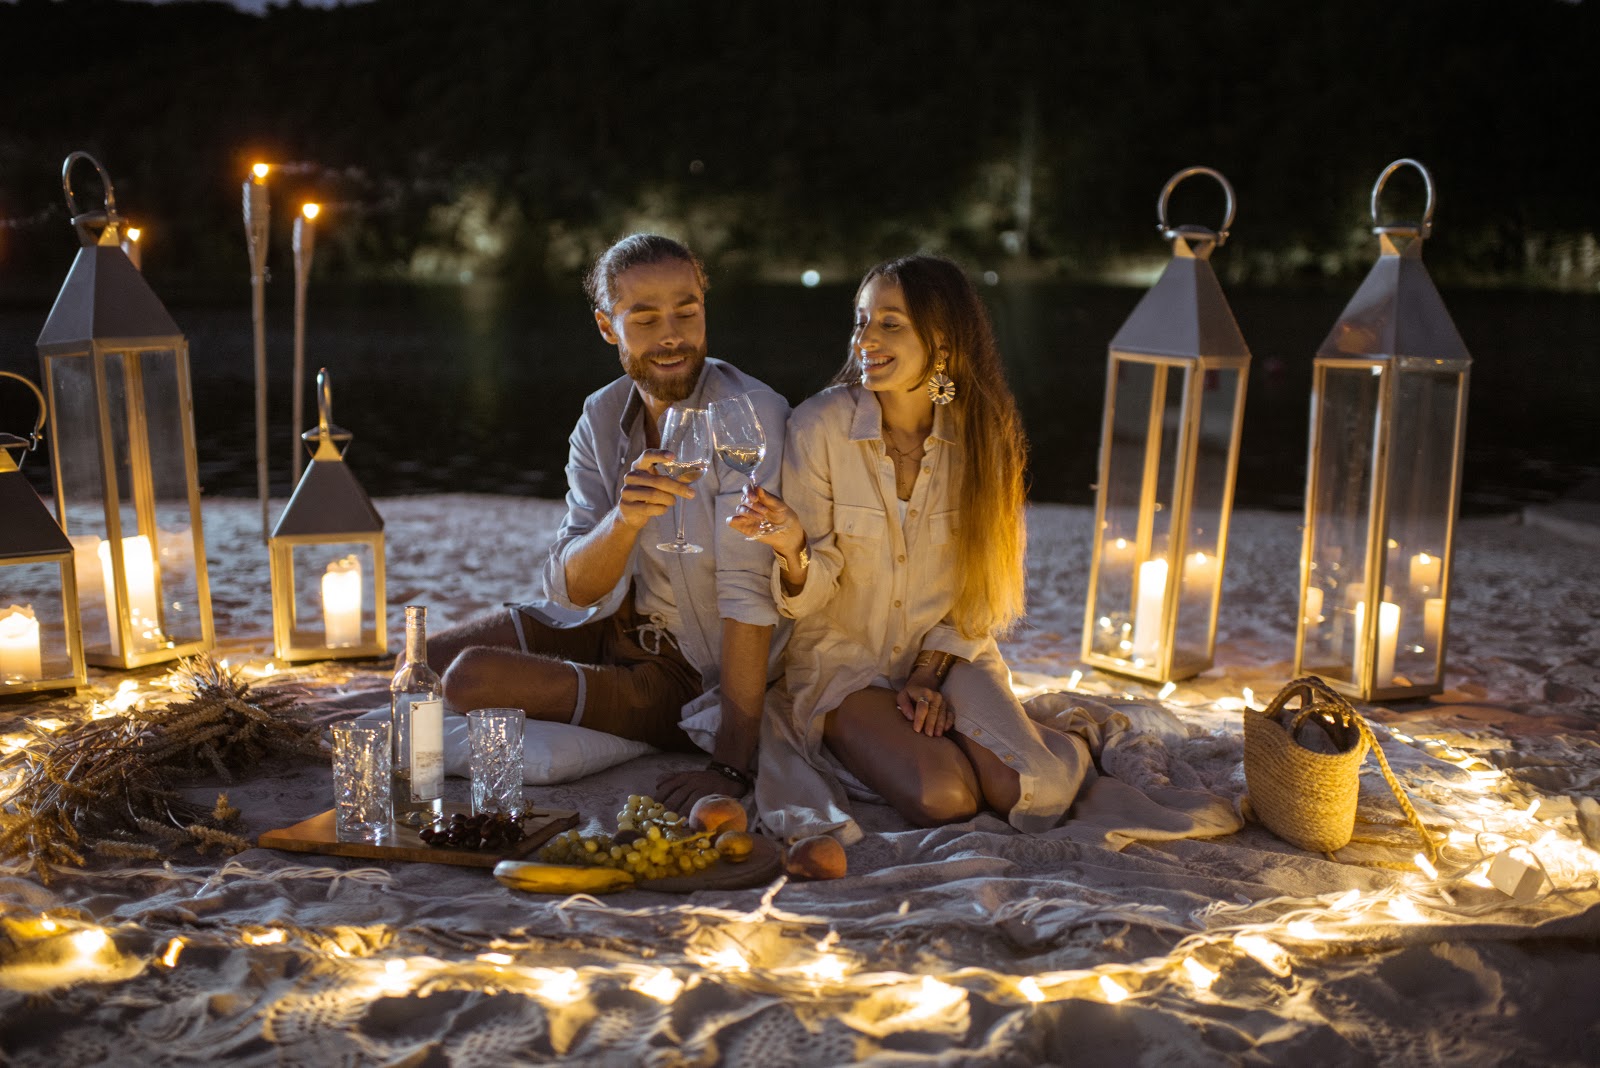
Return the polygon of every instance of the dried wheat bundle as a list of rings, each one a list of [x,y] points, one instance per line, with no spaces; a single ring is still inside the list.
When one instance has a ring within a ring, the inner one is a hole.
[[[85,850],[112,857],[150,859],[185,845],[203,852],[214,846],[236,853],[251,843],[225,829],[240,816],[223,793],[210,809],[181,799],[175,789],[192,776],[215,774],[226,780],[266,759],[317,752],[320,734],[291,692],[273,688],[255,692],[208,656],[183,660],[179,666],[181,700],[147,708],[137,706],[120,715],[79,725],[61,735],[41,735],[41,741],[15,754],[8,763],[21,766],[21,779],[0,810],[0,856],[23,860],[48,883],[51,865],[83,865]]]

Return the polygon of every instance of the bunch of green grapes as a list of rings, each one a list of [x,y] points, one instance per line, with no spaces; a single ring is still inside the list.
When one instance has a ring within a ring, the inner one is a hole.
[[[663,806],[647,796],[631,795],[618,815],[618,832],[614,835],[603,833],[587,836],[574,829],[557,836],[542,849],[540,859],[548,863],[569,864],[589,864],[624,870],[643,880],[688,874],[707,868],[721,856],[711,844],[707,832],[694,832],[679,814],[665,810]]]

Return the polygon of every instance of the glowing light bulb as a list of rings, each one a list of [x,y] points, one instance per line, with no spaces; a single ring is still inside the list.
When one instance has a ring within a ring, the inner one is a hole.
[[[169,942],[160,960],[163,965],[169,968],[175,967],[184,946],[182,938],[173,937]]]
[[[537,993],[545,1000],[560,1004],[569,1004],[582,998],[585,992],[585,988],[576,970],[568,968],[538,969],[533,973],[537,983]]]
[[[1177,688],[1176,682],[1169,681],[1163,685],[1158,694],[1158,700],[1164,700],[1169,697]]]
[[[70,936],[74,949],[81,960],[88,962],[100,954],[110,943],[110,939],[106,932],[99,928],[88,928],[76,932]]]
[[[1182,968],[1191,983],[1199,990],[1208,990],[1218,977],[1219,973],[1207,967],[1193,958],[1185,958],[1182,964]]]
[[[483,962],[498,965],[508,965],[513,962],[513,958],[508,954],[496,952],[487,952],[478,955],[477,959]]]
[[[1281,977],[1290,975],[1289,956],[1283,948],[1266,938],[1252,934],[1241,934],[1234,938],[1235,946],[1250,956],[1268,970]]]
[[[669,968],[661,968],[647,977],[639,978],[630,984],[631,988],[663,1003],[672,1003],[684,988],[684,983],[676,977]]]
[[[1098,981],[1101,992],[1109,1003],[1118,1003],[1130,996],[1130,992],[1123,986],[1107,975],[1100,975]]]
[[[1038,1003],[1045,1000],[1045,995],[1034,977],[1028,976],[1020,980],[1017,985],[1020,993],[1029,1001],[1033,1003]]]
[[[1419,852],[1415,854],[1413,859],[1419,870],[1429,879],[1437,879],[1438,875],[1437,869],[1434,866],[1424,854]]]

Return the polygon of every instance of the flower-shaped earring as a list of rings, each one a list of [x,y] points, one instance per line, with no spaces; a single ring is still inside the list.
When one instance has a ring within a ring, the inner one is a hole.
[[[927,380],[926,387],[928,395],[935,405],[946,405],[953,401],[956,395],[956,386],[954,382],[945,372],[946,361],[942,355],[937,358],[933,375]]]

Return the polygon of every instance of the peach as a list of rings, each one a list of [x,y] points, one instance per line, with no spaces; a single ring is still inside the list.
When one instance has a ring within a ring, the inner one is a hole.
[[[737,799],[724,795],[708,795],[697,800],[689,813],[689,825],[693,830],[710,832],[714,836],[726,831],[746,831],[748,827],[748,818],[742,803]]]
[[[721,859],[734,863],[740,863],[748,859],[754,848],[754,839],[749,833],[739,830],[728,830],[717,836],[715,840],[715,847],[719,852]]]
[[[801,878],[814,879],[831,879],[845,876],[847,869],[846,855],[842,845],[829,835],[819,835],[799,840],[790,846],[785,861],[785,868],[788,873]]]

